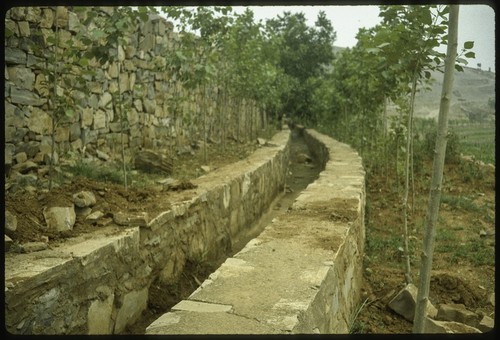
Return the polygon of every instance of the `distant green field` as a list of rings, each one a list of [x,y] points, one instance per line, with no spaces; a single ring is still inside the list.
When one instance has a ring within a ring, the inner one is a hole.
[[[478,159],[486,163],[495,164],[495,122],[476,124],[456,124],[450,121],[449,129],[458,135],[460,139],[461,152],[465,155],[469,155],[474,156]]]

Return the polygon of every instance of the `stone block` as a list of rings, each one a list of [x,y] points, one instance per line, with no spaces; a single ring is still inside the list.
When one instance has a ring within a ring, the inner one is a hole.
[[[19,31],[19,35],[22,37],[29,37],[30,35],[30,31],[29,22],[25,21],[19,21],[18,23]]]
[[[54,11],[51,9],[42,9],[42,14],[40,20],[40,27],[43,28],[50,28],[53,26],[54,20]]]
[[[38,165],[32,161],[24,161],[26,162],[19,163],[12,166],[12,170],[18,171],[19,173],[24,174],[29,173],[29,172],[37,169],[38,167]]]
[[[109,106],[108,105],[112,102],[112,95],[108,92],[106,92],[102,94],[99,100],[99,104],[97,105],[101,108],[105,108]]]
[[[426,317],[424,328],[424,333],[435,334],[439,334],[446,333],[450,334],[477,333],[482,333],[479,329],[460,323],[452,321],[442,321],[434,320],[428,317]]]
[[[8,235],[4,235],[4,247],[5,251],[9,251],[11,246],[14,244],[13,240]]]
[[[475,327],[479,324],[479,316],[475,313],[466,309],[464,305],[456,304],[440,304],[436,318],[437,320],[448,321],[453,321],[463,323]]]
[[[109,287],[105,287],[109,292],[107,296],[94,300],[91,304],[88,310],[87,318],[88,335],[103,334],[111,334],[113,330],[112,318],[114,295]]]
[[[93,120],[93,128],[94,130],[101,129],[106,127],[106,112],[102,110],[97,110],[94,115]]]
[[[69,134],[69,138],[70,142],[72,142],[80,138],[81,136],[81,130],[80,123],[78,122],[74,123],[70,126]]]
[[[12,103],[25,105],[40,106],[46,103],[48,101],[45,99],[41,98],[36,94],[31,91],[24,89],[20,89],[16,87],[11,87],[11,93],[10,91],[11,101]]]
[[[24,152],[18,152],[14,157],[16,161],[16,163],[22,163],[26,162],[28,158],[27,159],[27,154]]]
[[[9,211],[7,210],[5,210],[5,233],[11,235],[17,230],[17,217]]]
[[[413,322],[416,304],[416,300],[418,291],[416,286],[410,283],[404,288],[389,302],[388,306],[394,311],[405,318],[407,321]],[[427,315],[433,318],[436,316],[437,312],[436,308],[428,300],[427,307]]]
[[[24,253],[28,253],[40,251],[47,249],[48,247],[47,243],[43,242],[28,242],[21,245],[21,251]]]
[[[42,12],[41,8],[37,7],[27,7],[26,10],[26,20],[30,22],[39,23]]]
[[[147,212],[143,212],[139,214],[132,214],[120,212],[118,212],[113,215],[113,219],[116,224],[124,226],[132,226],[147,227],[149,222],[149,217]]]
[[[114,331],[115,334],[123,331],[127,325],[134,323],[140,316],[143,310],[147,309],[148,293],[148,288],[146,287],[141,290],[135,290],[128,293],[123,296],[123,298],[120,309],[118,311],[115,324]]]
[[[70,127],[68,126],[58,126],[55,132],[55,140],[57,143],[69,141],[70,135]]]
[[[34,158],[36,154],[40,151],[40,146],[41,142],[34,141],[31,141],[27,142],[23,142],[16,145],[16,152],[25,152],[27,155],[28,159],[30,159]]]
[[[68,26],[69,14],[68,8],[64,6],[57,6],[56,9],[55,17],[56,21],[56,25],[60,27],[61,28],[65,28]]]
[[[93,109],[88,107],[87,107],[82,110],[81,121],[80,119],[81,124],[81,128],[83,128],[91,126],[93,121],[94,116],[93,113]]]
[[[78,17],[76,13],[72,12],[69,12],[68,15],[68,30],[72,32],[77,32],[80,30],[81,24]]]
[[[73,204],[72,206],[66,207],[57,207],[45,208],[43,212],[44,217],[47,224],[48,228],[58,231],[72,230],[76,220],[76,216]]]
[[[5,63],[8,64],[16,64],[25,65],[27,60],[27,56],[26,52],[25,52],[20,49],[9,47],[5,47],[4,51],[5,55],[4,57],[5,59]]]
[[[30,68],[22,66],[16,66],[7,68],[9,78],[18,88],[27,90],[32,91],[34,87],[35,79],[35,75]]]
[[[481,320],[477,326],[477,327],[482,333],[488,332],[494,329],[494,319],[490,317],[485,315]]]
[[[90,207],[94,205],[96,202],[96,198],[93,192],[83,190],[73,195],[73,201],[76,207],[82,208],[86,207]]]
[[[52,118],[47,112],[36,107],[33,107],[31,110],[30,118],[28,121],[28,126],[29,130],[41,135],[50,134],[52,133]]]

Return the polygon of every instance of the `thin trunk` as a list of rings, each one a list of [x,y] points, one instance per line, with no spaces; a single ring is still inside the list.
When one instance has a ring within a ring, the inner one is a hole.
[[[59,35],[57,18],[57,14],[55,20],[56,25],[55,40],[55,51],[54,56],[55,60],[54,73],[54,93],[52,121],[51,149],[51,155],[49,165],[49,190],[52,190],[53,185],[54,167],[55,145],[55,137],[57,122],[57,113],[56,115],[58,104],[57,86],[58,80],[58,57]]]
[[[203,111],[203,148],[204,162],[206,163],[208,158],[207,155],[207,127],[206,129],[207,121],[207,113],[206,115],[207,107],[207,102],[206,87],[207,86],[203,85],[201,91],[201,96],[200,101],[201,107]]]
[[[413,333],[423,333],[425,329],[426,310],[429,293],[429,289],[437,221],[439,212],[446,146],[447,142],[446,138],[448,129],[448,116],[453,86],[455,60],[457,52],[458,20],[459,5],[451,5],[450,9],[448,25],[448,39],[447,54],[445,62],[445,67],[438,122],[438,128],[435,153],[433,163],[431,184],[428,207],[425,223],[425,232],[421,259],[420,280],[417,297],[413,328]]]
[[[389,177],[389,156],[388,139],[387,118],[387,112],[388,98],[385,98],[384,101],[383,119],[384,129],[384,147],[385,169],[386,181],[386,185],[388,185]]]
[[[250,140],[252,141],[254,137],[253,136],[253,128],[254,110],[254,106],[253,104],[250,108]]]
[[[408,240],[409,242],[408,221],[408,205],[409,187],[410,165],[410,160],[412,157],[411,149],[412,139],[413,111],[413,107],[416,90],[417,82],[417,74],[415,73],[413,77],[412,85],[411,102],[410,109],[408,114],[407,131],[406,155],[405,164],[405,184],[403,202],[403,212],[404,222],[403,226],[404,236],[404,251],[406,271],[405,274],[405,279],[407,284],[412,282],[411,273],[410,258]]]
[[[241,142],[240,137],[240,123],[241,105],[241,100],[238,98],[236,101],[236,105],[237,125],[237,142]]]
[[[221,138],[222,144],[222,150],[225,151],[226,145],[226,121],[228,105],[227,95],[226,90],[224,90],[223,95],[223,103],[221,111],[222,113],[222,118],[221,122],[222,128],[222,134]]]
[[[119,112],[118,114],[120,119],[121,135],[121,147],[122,167],[122,171],[123,171],[125,191],[128,191],[128,185],[126,165],[125,158],[124,133],[124,123],[125,123],[123,115],[123,109],[120,84],[121,70],[121,61],[119,61],[118,64],[118,86],[119,108]],[[117,108],[116,103],[112,103],[115,109],[115,113],[116,115],[116,110]]]

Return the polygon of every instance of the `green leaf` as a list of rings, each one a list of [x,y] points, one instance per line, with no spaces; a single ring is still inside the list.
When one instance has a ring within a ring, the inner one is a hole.
[[[466,41],[464,44],[464,49],[470,49],[474,47],[474,41]]]
[[[468,58],[475,58],[475,53],[471,51],[470,51],[466,53],[465,54],[464,56]]]
[[[455,64],[455,69],[460,72],[464,72],[464,71],[463,67],[457,64]]]
[[[424,71],[424,74],[426,79],[430,79],[431,77],[431,72],[427,71]]]
[[[367,53],[371,53],[376,54],[381,50],[378,48],[367,48],[366,51]]]
[[[67,117],[72,117],[74,114],[74,112],[72,108],[69,108],[64,111],[66,112],[64,112]]]
[[[378,48],[382,48],[386,46],[390,45],[390,42],[385,42],[377,46]]]
[[[86,58],[81,58],[79,61],[79,65],[83,67],[87,66],[89,62],[90,61]]]

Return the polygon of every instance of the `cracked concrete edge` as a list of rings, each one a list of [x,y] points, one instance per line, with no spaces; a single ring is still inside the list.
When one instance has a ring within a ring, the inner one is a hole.
[[[222,312],[202,313],[191,311],[181,310],[177,310],[164,314],[146,328],[146,335],[171,335],[188,334],[192,335],[199,334],[207,334],[209,328],[212,332],[209,334],[279,334],[283,332],[278,329],[276,329],[258,320],[230,312]],[[212,326],[217,324],[217,328]]]

